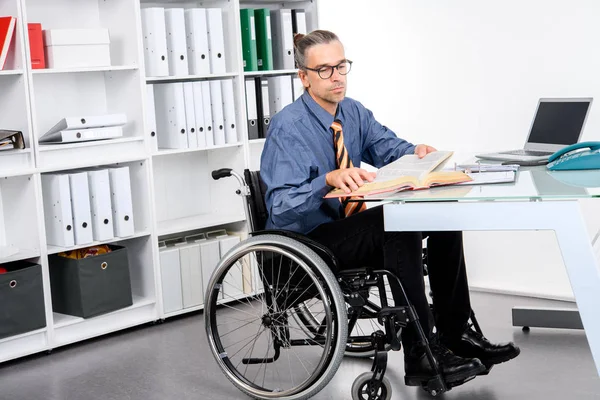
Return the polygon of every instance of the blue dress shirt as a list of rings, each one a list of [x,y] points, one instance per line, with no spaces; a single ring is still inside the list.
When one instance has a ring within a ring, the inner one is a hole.
[[[324,199],[323,196],[333,189],[326,182],[325,177],[327,173],[336,169],[333,136],[331,125],[335,119],[341,121],[345,144],[354,166],[359,167],[362,161],[379,168],[407,154],[414,154],[414,145],[397,137],[395,133],[376,121],[372,113],[359,102],[346,97],[338,105],[335,118],[324,109],[305,91],[302,96],[279,112],[272,118],[261,159],[260,174],[267,187],[266,202],[268,214],[267,229],[286,229],[306,234],[321,224],[342,218],[343,212],[339,199]]]

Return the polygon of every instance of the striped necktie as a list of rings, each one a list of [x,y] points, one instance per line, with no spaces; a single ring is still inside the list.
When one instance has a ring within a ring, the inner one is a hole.
[[[339,120],[335,120],[331,126],[333,133],[334,149],[336,157],[336,165],[338,169],[350,168],[354,167],[344,143],[344,140],[341,122]],[[344,213],[346,217],[356,214],[362,211],[366,210],[366,205],[364,202],[356,201],[348,201],[351,200],[361,199],[358,197],[348,197],[342,198],[340,200],[344,209]]]

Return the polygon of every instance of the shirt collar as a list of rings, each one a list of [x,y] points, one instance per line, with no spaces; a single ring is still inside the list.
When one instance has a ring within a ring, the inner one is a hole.
[[[302,95],[302,99],[304,103],[309,110],[315,117],[324,128],[329,131],[334,120],[337,119],[341,121],[342,125],[344,121],[342,117],[343,113],[339,111],[343,102],[339,103],[338,106],[335,117],[330,114],[314,100],[306,89]]]

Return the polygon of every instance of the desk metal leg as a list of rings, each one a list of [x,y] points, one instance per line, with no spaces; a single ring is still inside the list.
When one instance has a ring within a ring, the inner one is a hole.
[[[512,321],[513,326],[527,328],[533,327],[544,328],[573,329],[584,329],[578,309],[542,308],[513,307],[512,312]],[[592,246],[594,249],[600,238],[600,229],[594,237],[592,241]],[[595,252],[598,254],[598,250]]]
[[[578,201],[574,200],[564,201],[520,202],[513,201],[467,202],[445,202],[390,204],[384,204],[384,225],[386,231],[454,231],[547,230],[555,231],[556,236],[570,281],[597,370],[600,375],[600,320],[597,316],[600,309],[600,272]]]

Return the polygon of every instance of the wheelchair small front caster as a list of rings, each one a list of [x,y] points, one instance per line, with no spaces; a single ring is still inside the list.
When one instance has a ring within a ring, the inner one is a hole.
[[[390,400],[392,397],[392,388],[388,379],[384,376],[381,384],[375,393],[372,380],[373,376],[373,372],[365,372],[358,376],[353,383],[351,391],[352,393],[352,400]]]

